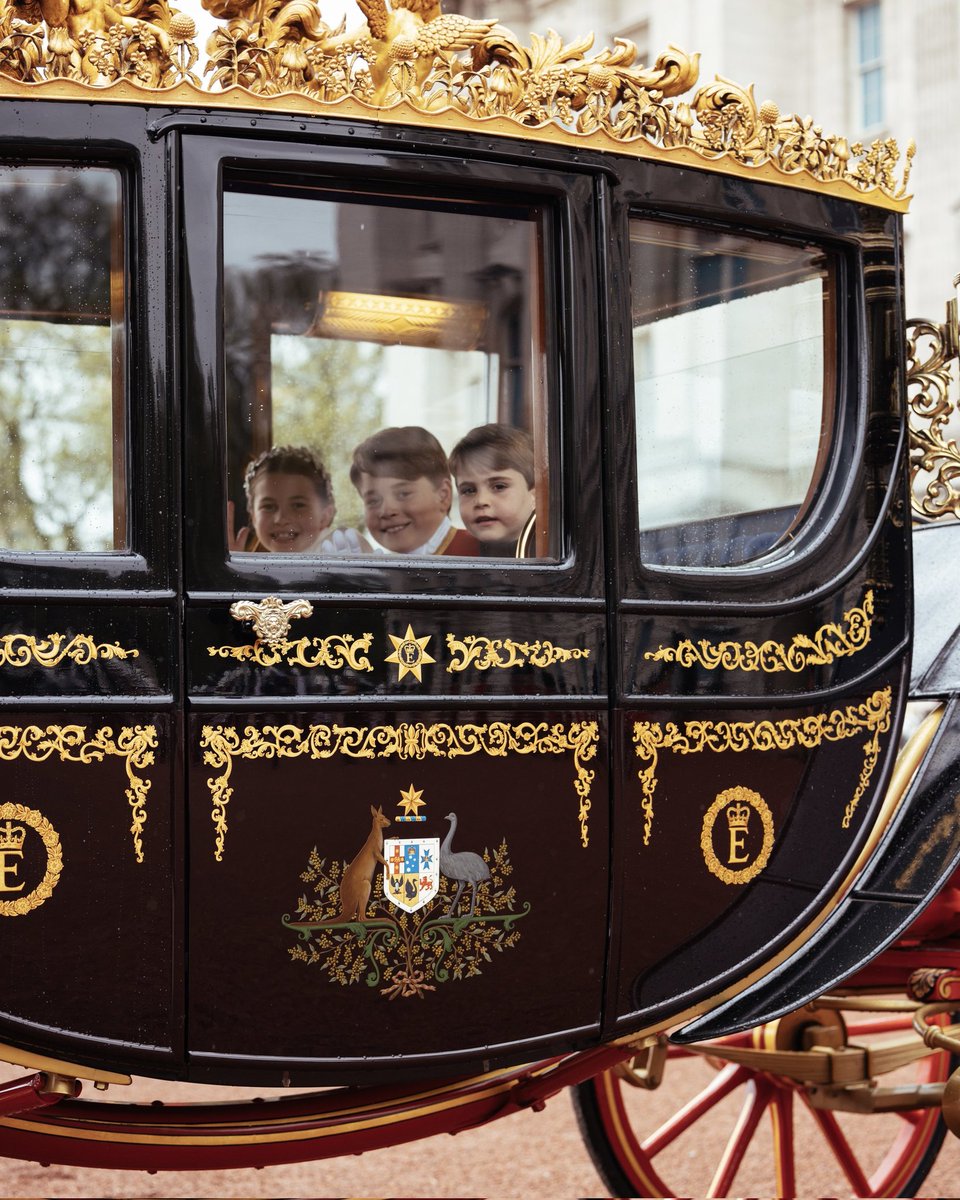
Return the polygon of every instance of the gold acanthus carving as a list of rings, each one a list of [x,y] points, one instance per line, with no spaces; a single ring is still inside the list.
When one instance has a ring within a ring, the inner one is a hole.
[[[874,608],[873,590],[867,590],[862,605],[843,612],[843,625],[833,622],[820,627],[813,635],[796,634],[788,645],[770,639],[761,643],[724,641],[717,643],[704,639],[695,642],[689,639],[681,640],[676,647],[664,647],[645,653],[644,659],[673,663],[686,667],[698,666],[708,669],[759,671],[772,674],[787,671],[797,673],[810,666],[827,665],[839,658],[853,656],[870,643]]]
[[[838,742],[866,733],[863,764],[854,794],[845,809],[841,824],[843,828],[849,828],[854,814],[868,786],[879,755],[881,735],[890,730],[891,689],[887,687],[873,693],[860,704],[800,718],[754,721],[688,721],[682,727],[674,723],[635,722],[633,737],[636,753],[645,765],[638,773],[642,788],[642,807],[644,815],[644,845],[651,840],[659,751],[670,751],[684,755],[708,751],[717,753],[728,752],[788,750],[798,747],[813,749],[825,742]]]
[[[89,635],[79,634],[72,637],[59,633],[52,633],[41,639],[23,634],[0,635],[0,666],[19,668],[35,665],[45,668],[53,668],[68,659],[79,666],[96,660],[137,658],[140,651],[123,647],[116,643],[99,643]]]
[[[338,756],[367,760],[393,758],[402,760],[432,758],[450,759],[479,755],[501,758],[514,754],[523,755],[574,753],[574,788],[579,801],[579,818],[582,846],[587,847],[591,784],[596,773],[585,765],[596,756],[599,734],[597,722],[574,722],[567,726],[557,723],[527,721],[515,724],[496,721],[485,724],[442,724],[402,723],[395,726],[369,726],[311,725],[304,730],[294,725],[237,728],[229,726],[204,726],[200,741],[204,763],[219,773],[206,780],[214,803],[211,813],[215,834],[215,860],[222,861],[227,829],[226,809],[233,793],[231,778],[234,759],[255,760],[304,757],[324,761]]]
[[[907,323],[907,395],[909,412],[911,504],[915,517],[924,522],[951,515],[960,519],[960,451],[956,438],[948,436],[957,430],[957,405],[951,397],[954,363],[958,355],[957,301],[948,302],[946,320],[943,325],[927,320],[914,320]]]
[[[588,658],[591,651],[587,648],[566,648],[558,646],[548,640],[521,642],[510,638],[496,639],[475,635],[467,635],[461,639],[449,632],[446,638],[447,647],[452,657],[446,668],[447,672],[461,672],[471,667],[480,671],[496,668],[507,668],[529,665],[542,668],[571,660]]]
[[[203,81],[197,74],[196,24],[189,15],[152,0],[0,0],[0,72],[8,95],[39,86],[61,99],[80,98],[92,88],[110,87],[115,100],[142,102],[149,91],[164,90],[164,103],[282,110],[480,130],[486,135],[517,136],[671,159],[682,164],[858,197],[883,206],[904,209],[913,144],[908,145],[902,181],[898,182],[900,150],[892,137],[866,145],[826,133],[808,117],[784,116],[770,100],[758,105],[751,88],[720,78],[695,89],[700,57],[671,47],[649,68],[637,63],[637,47],[625,38],[594,54],[592,34],[565,44],[555,32],[532,36],[529,47],[496,21],[442,13],[436,0],[358,0],[366,21],[352,30],[326,23],[317,0],[201,0],[220,23],[207,42]]]
[[[230,607],[230,614],[236,621],[252,623],[256,637],[269,645],[277,645],[286,642],[291,620],[312,616],[313,608],[309,601],[299,598],[289,602],[283,602],[278,596],[269,596],[258,602],[244,600],[233,603]]]
[[[211,657],[230,658],[264,667],[276,666],[282,661],[290,665],[311,668],[325,667],[335,671],[348,667],[358,671],[372,671],[373,667],[367,655],[373,641],[373,633],[365,633],[358,638],[348,634],[290,640],[271,643],[258,640],[251,645],[233,646],[210,646],[207,651]]]
[[[34,762],[42,762],[54,756],[65,762],[88,764],[101,762],[108,757],[121,757],[124,761],[128,783],[125,793],[130,808],[131,822],[130,828],[136,862],[144,862],[142,835],[147,818],[146,803],[151,783],[140,774],[154,764],[157,741],[156,728],[152,725],[121,728],[115,737],[111,727],[102,727],[89,735],[84,725],[50,725],[45,727],[37,726],[0,726],[0,761],[12,761],[21,758]]]

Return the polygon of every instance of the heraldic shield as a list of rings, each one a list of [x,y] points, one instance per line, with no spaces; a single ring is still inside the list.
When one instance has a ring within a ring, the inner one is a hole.
[[[407,912],[416,912],[436,896],[439,884],[439,838],[387,838],[384,842],[384,895],[396,906]]]

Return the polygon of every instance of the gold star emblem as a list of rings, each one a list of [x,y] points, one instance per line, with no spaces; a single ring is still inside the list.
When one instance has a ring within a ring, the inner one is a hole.
[[[424,820],[418,814],[419,808],[425,805],[425,801],[421,799],[423,792],[414,788],[412,783],[406,791],[401,791],[401,799],[398,804],[404,809],[405,818],[415,820]]]
[[[396,664],[398,668],[398,682],[403,680],[408,673],[413,675],[418,682],[422,682],[421,668],[425,665],[435,663],[435,659],[427,653],[425,648],[431,639],[429,635],[421,638],[416,638],[409,623],[402,639],[390,634],[389,636],[395,651],[386,657],[385,662]]]

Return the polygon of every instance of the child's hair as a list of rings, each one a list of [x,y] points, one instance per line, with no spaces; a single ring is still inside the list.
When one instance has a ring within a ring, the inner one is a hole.
[[[454,476],[458,476],[466,458],[474,454],[485,453],[490,457],[494,470],[514,469],[521,474],[529,489],[534,487],[534,458],[532,437],[527,431],[503,424],[492,423],[474,428],[457,443],[449,458],[449,464]]]
[[[355,448],[350,473],[351,482],[359,488],[361,474],[367,474],[375,477],[390,476],[410,481],[426,476],[435,487],[449,479],[450,471],[446,455],[439,441],[427,430],[418,426],[387,427],[372,435]]]
[[[263,452],[249,464],[245,472],[244,489],[248,503],[252,501],[252,493],[257,477],[269,474],[283,474],[300,475],[309,479],[322,503],[328,505],[334,505],[334,496],[330,475],[321,459],[308,448],[301,446],[275,446]]]

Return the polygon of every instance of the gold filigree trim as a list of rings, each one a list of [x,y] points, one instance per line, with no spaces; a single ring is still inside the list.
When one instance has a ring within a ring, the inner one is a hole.
[[[493,668],[507,668],[529,665],[542,668],[571,660],[588,658],[591,651],[587,648],[563,648],[546,639],[532,642],[521,642],[510,638],[496,639],[475,635],[467,635],[461,639],[449,632],[446,638],[447,649],[453,657],[445,670],[449,672],[461,672],[471,667],[481,672]]]
[[[365,633],[358,638],[348,634],[280,641],[272,644],[259,639],[251,645],[233,646],[210,646],[207,651],[211,657],[231,658],[265,667],[272,667],[282,662],[311,669],[321,667],[338,670],[348,667],[358,671],[372,671],[373,667],[367,655],[373,640],[373,633]]]
[[[926,320],[912,320],[907,323],[907,394],[909,409],[911,505],[915,517],[924,522],[951,515],[960,520],[960,451],[955,435],[960,429],[955,401],[951,397],[953,386],[953,366],[958,354],[957,301],[952,299],[948,304],[946,321],[942,325]]]
[[[65,634],[52,633],[41,639],[23,634],[11,634],[0,636],[0,666],[7,666],[17,669],[35,665],[46,668],[54,668],[67,658],[79,666],[96,660],[137,658],[140,651],[123,647],[116,643],[99,643],[88,634],[79,634],[69,638]]]
[[[889,208],[904,209],[913,144],[908,145],[902,181],[898,183],[899,147],[892,137],[866,145],[826,133],[808,117],[783,116],[774,102],[756,103],[752,89],[719,77],[681,100],[698,83],[699,57],[670,46],[649,69],[637,62],[637,47],[625,38],[592,55],[592,34],[566,44],[555,32],[531,36],[530,47],[493,20],[442,13],[432,0],[361,1],[366,22],[350,32],[327,25],[315,0],[263,4],[262,0],[205,0],[204,6],[223,22],[208,40],[204,82],[197,76],[196,23],[187,15],[150,0],[126,0],[121,7],[102,0],[68,0],[44,8],[0,0],[0,73],[6,94],[88,99],[91,89],[108,89],[111,100],[142,103],[161,90],[164,103],[281,110],[473,130],[674,159],[677,163],[853,196]]]
[[[480,754],[500,758],[517,755],[573,753],[575,773],[574,788],[580,802],[578,815],[582,845],[587,847],[591,784],[596,773],[585,765],[596,756],[599,737],[598,722],[574,722],[568,726],[531,721],[514,724],[496,721],[483,725],[402,723],[396,726],[368,726],[312,725],[303,730],[294,725],[247,727],[242,732],[231,726],[204,726],[200,740],[204,764],[220,773],[207,779],[213,802],[211,815],[215,832],[215,860],[222,861],[227,829],[226,809],[233,793],[231,778],[234,759],[255,760],[304,757],[317,761],[341,756],[356,759],[421,759],[428,757],[451,759]]]
[[[0,806],[0,821],[18,821],[35,830],[42,840],[47,853],[47,862],[44,876],[36,888],[26,895],[10,901],[0,901],[0,917],[21,916],[35,909],[50,898],[62,872],[63,867],[62,850],[58,834],[49,821],[37,810],[15,803],[5,803]]]
[[[21,757],[33,762],[42,762],[55,755],[62,761],[86,764],[101,762],[108,757],[123,757],[129,786],[125,790],[131,813],[131,832],[136,862],[144,862],[142,835],[147,818],[146,801],[152,783],[138,774],[154,764],[157,741],[156,728],[152,725],[121,728],[115,738],[111,727],[102,727],[88,737],[85,725],[51,725],[44,728],[37,726],[0,726],[0,761],[13,761]]]
[[[688,721],[681,727],[673,723],[639,722],[634,723],[634,742],[637,755],[646,765],[638,773],[642,788],[642,807],[644,814],[644,844],[648,846],[651,838],[659,751],[666,750],[685,755],[706,751],[727,752],[787,750],[799,747],[813,749],[825,742],[843,741],[866,731],[869,735],[864,744],[864,761],[854,796],[847,805],[841,822],[842,828],[849,828],[854,814],[868,786],[879,755],[880,736],[890,729],[891,688],[887,687],[875,692],[860,704],[800,718],[738,722]]]
[[[843,613],[843,625],[833,622],[820,627],[812,636],[795,634],[788,646],[770,639],[761,643],[724,641],[715,643],[703,638],[698,643],[686,638],[673,647],[664,647],[644,653],[644,659],[673,663],[686,667],[698,666],[708,669],[755,671],[774,673],[785,671],[797,673],[810,666],[827,665],[839,658],[853,656],[870,643],[874,605],[873,590],[868,590],[861,605]]]

